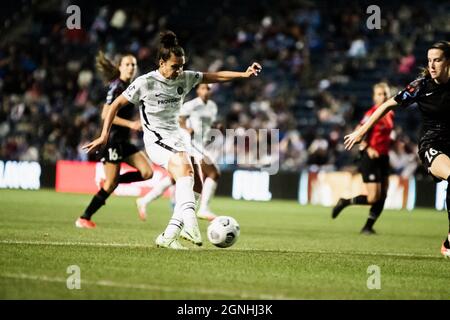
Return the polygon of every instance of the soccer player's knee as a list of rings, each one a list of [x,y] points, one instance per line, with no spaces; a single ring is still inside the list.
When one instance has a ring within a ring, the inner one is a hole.
[[[178,167],[180,166],[184,166],[188,164],[190,165],[190,162],[189,157],[186,152],[178,152],[172,156],[170,160],[170,164],[171,164]]]
[[[106,192],[110,194],[115,190],[118,185],[118,179],[117,179],[113,181],[106,181],[103,187],[103,188]]]
[[[210,178],[214,180],[214,181],[218,181],[219,180],[221,175],[219,171],[218,170],[214,168],[208,176]]]
[[[153,171],[149,168],[147,169],[145,169],[140,172],[143,179],[146,180],[151,179],[153,175]]]
[[[373,204],[377,202],[379,199],[380,201],[380,195],[376,193],[372,194],[368,194],[367,196],[367,200],[368,204]]]
[[[187,176],[194,177],[194,169],[193,171],[192,167],[186,167],[188,168],[184,168],[183,173],[184,173],[183,176]]]
[[[194,178],[194,168],[193,170],[192,166],[187,165],[183,165],[177,170],[178,172],[178,176],[181,177],[189,177],[187,176]]]

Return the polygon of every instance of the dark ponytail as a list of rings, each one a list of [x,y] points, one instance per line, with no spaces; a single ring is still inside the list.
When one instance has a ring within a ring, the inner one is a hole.
[[[428,50],[435,49],[437,49],[442,50],[446,59],[446,60],[450,60],[450,42],[448,41],[443,40],[435,43],[430,47],[429,48]],[[419,74],[423,77],[430,78],[431,76],[429,71],[427,67],[426,68],[422,68],[421,74]]]
[[[185,55],[183,48],[178,44],[178,40],[174,32],[167,30],[169,31],[162,32],[160,35],[160,45],[158,57],[158,60],[163,59],[161,60],[166,61],[170,59],[171,54],[173,54],[178,57],[181,57]]]

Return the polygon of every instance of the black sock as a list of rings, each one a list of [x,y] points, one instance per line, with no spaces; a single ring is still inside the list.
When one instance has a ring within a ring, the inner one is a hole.
[[[345,207],[351,204],[351,199],[347,199],[341,198],[339,201],[340,203],[344,205],[344,207]]]
[[[110,194],[103,189],[100,189],[98,193],[93,197],[90,203],[81,217],[85,219],[90,220],[92,216],[100,207],[104,205],[106,200],[109,196]]]
[[[128,183],[142,181],[144,180],[140,172],[136,171],[134,172],[128,172],[119,176],[118,183]]]
[[[381,214],[382,211],[384,207],[385,199],[384,197],[376,202],[371,206],[369,216],[366,223],[364,227],[364,229],[372,229],[375,223]]]
[[[367,198],[368,197],[364,195],[360,195],[351,199],[350,202],[351,204],[362,205],[367,205],[368,203]]]

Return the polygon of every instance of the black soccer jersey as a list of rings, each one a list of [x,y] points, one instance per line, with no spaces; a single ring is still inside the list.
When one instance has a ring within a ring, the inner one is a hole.
[[[118,78],[109,84],[107,96],[106,100],[106,104],[110,104],[126,89],[129,84],[125,82]],[[108,143],[114,143],[128,141],[130,138],[130,129],[122,126],[112,125],[110,132]],[[134,105],[130,103],[118,110],[117,116],[128,120],[132,120],[134,113]]]
[[[396,102],[403,106],[407,106],[415,102],[417,103],[422,115],[423,123],[421,139],[420,144],[431,143],[439,143],[450,144],[450,81],[444,84],[438,84],[433,80],[429,78],[418,78],[412,82],[403,90],[398,93],[394,98]]]

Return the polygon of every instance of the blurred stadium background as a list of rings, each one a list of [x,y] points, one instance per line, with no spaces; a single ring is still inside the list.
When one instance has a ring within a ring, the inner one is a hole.
[[[105,87],[94,67],[96,53],[102,49],[111,57],[123,52],[130,52],[136,55],[141,73],[154,69],[159,31],[169,29],[176,32],[187,54],[187,69],[207,71],[244,69],[251,61],[259,61],[264,68],[260,76],[252,81],[231,83],[213,87],[213,98],[218,104],[220,118],[226,128],[241,129],[276,128],[280,130],[280,155],[275,159],[257,159],[256,164],[222,164],[223,178],[217,193],[222,196],[248,200],[290,199],[304,204],[332,205],[339,196],[354,194],[359,187],[355,161],[357,151],[345,152],[342,138],[353,128],[371,105],[371,87],[376,82],[387,81],[395,92],[417,76],[420,67],[426,65],[426,49],[433,41],[450,38],[450,3],[443,1],[382,1],[375,3],[381,7],[381,29],[368,30],[366,9],[374,1],[270,1],[266,0],[180,1],[46,1],[18,0],[0,2],[0,189],[26,189],[55,188],[59,191],[90,193],[94,191],[99,168],[95,164],[87,165],[91,159],[79,148],[98,134],[101,108],[105,97]],[[416,155],[418,131],[420,127],[419,114],[414,107],[396,112],[396,139],[390,154],[392,170],[390,198],[387,207],[398,209],[425,207],[443,209],[445,185],[436,186],[420,166]],[[67,7],[72,4],[80,6],[82,29],[66,29]],[[271,177],[258,170],[271,161],[280,160],[280,173]],[[8,205],[15,197],[7,191],[0,191],[4,219],[11,216]],[[117,190],[124,195],[139,195],[152,185],[138,185],[137,189]],[[235,150],[234,141],[228,141],[227,154],[250,152],[248,148]],[[70,217],[75,219],[84,204],[74,202]],[[300,210],[299,204],[290,201],[290,210]],[[235,208],[245,207],[244,202],[236,202]],[[142,145],[139,135],[134,135],[135,142]],[[12,212],[19,213],[21,209],[12,205]],[[433,215],[430,210],[422,215]]]

